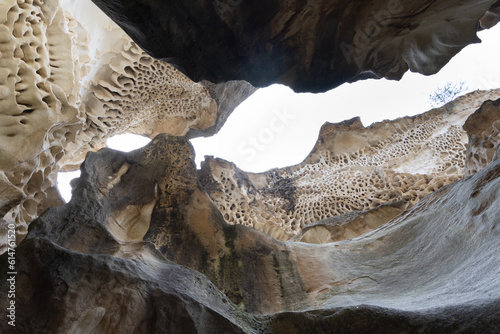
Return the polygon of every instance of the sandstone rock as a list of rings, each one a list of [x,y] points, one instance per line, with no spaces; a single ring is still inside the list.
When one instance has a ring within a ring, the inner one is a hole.
[[[209,84],[194,83],[173,66],[163,61],[152,58],[141,49],[114,23],[90,2],[65,0],[64,7],[72,28],[73,42],[79,64],[80,76],[83,85],[79,107],[85,122],[83,129],[74,142],[70,143],[68,148],[73,153],[64,157],[59,164],[67,169],[74,169],[78,167],[88,151],[95,151],[105,146],[107,138],[126,132],[153,137],[160,133],[175,135],[186,135],[189,130],[191,137],[213,134],[215,129],[219,129],[236,106],[253,93],[255,89],[245,82],[234,82],[222,84],[216,89]],[[230,102],[224,93],[232,94]]]
[[[465,165],[465,175],[470,175],[485,167],[488,164],[499,157],[500,129],[500,99],[493,101],[489,100],[483,103],[481,107],[468,118],[463,127],[469,137]]]
[[[231,82],[214,87],[193,82],[172,66],[147,55],[115,24],[90,2],[65,0],[62,8],[60,0],[42,1],[10,1],[0,8],[1,32],[1,53],[0,66],[3,71],[0,90],[0,156],[0,222],[4,224],[15,223],[19,241],[25,236],[28,224],[49,206],[63,203],[55,187],[58,169],[71,170],[78,168],[86,153],[106,146],[106,139],[114,135],[127,132],[154,137],[157,133],[197,136],[212,134],[220,128],[234,108],[256,89],[243,82]],[[6,234],[0,229],[0,253],[5,252]],[[223,94],[231,94],[230,98]]]
[[[308,225],[303,228],[299,234],[292,238],[293,241],[297,241],[316,244],[327,243],[354,238],[371,232],[400,214],[410,206],[405,201],[398,202],[380,205],[374,209],[362,211],[354,211],[344,214],[330,217]]]
[[[239,1],[192,1],[188,3],[171,0],[138,1],[134,0],[92,0],[99,7],[125,30],[137,44],[154,57],[164,59],[181,66],[191,79],[196,81],[204,79],[215,83],[238,79],[246,81],[257,87],[264,87],[274,83],[283,83],[296,91],[323,92],[346,82],[368,77],[398,79],[408,70],[428,75],[435,73],[465,46],[479,41],[476,35],[479,21],[491,7],[488,17],[495,13],[494,0],[470,1],[457,2],[448,0],[430,1],[426,0],[345,1],[292,2],[281,0]],[[482,21],[485,28],[493,25],[497,21],[486,18]]]
[[[17,248],[18,266],[19,273],[16,283],[16,333],[38,333],[42,334],[75,333],[249,333],[258,331],[259,323],[240,311],[202,275],[186,268],[158,258],[157,251],[146,244],[135,246],[127,257],[115,257],[106,252],[94,255],[71,251],[56,244],[45,238],[35,238],[27,241]],[[6,310],[8,299],[2,288],[0,305]],[[2,333],[7,333],[12,328],[3,320],[0,325]],[[5,275],[3,271],[1,287],[5,288]],[[1,267],[5,268],[4,255]]]
[[[17,225],[17,233],[20,238],[26,234],[28,222],[37,217],[39,213],[48,207],[41,203],[52,193],[58,168],[55,162],[64,156],[66,143],[74,139],[81,125],[76,104],[79,86],[75,78],[76,69],[70,57],[71,41],[65,29],[65,19],[57,1],[47,0],[42,4],[36,1],[8,1],[3,3],[0,12],[0,66],[1,70],[0,89],[0,190],[0,221],[2,226],[12,222]],[[5,252],[6,236],[2,230],[0,244],[0,253]]]
[[[302,164],[261,174],[246,173],[226,161],[208,160],[201,172],[195,171],[194,154],[186,138],[214,133],[220,128],[232,109],[255,90],[245,82],[193,83],[174,67],[149,56],[107,19],[91,24],[100,15],[82,1],[64,1],[64,13],[58,0],[10,0],[0,4],[0,75],[0,145],[0,254],[7,249],[5,240],[15,224],[17,237],[0,259],[0,307],[5,310],[15,300],[17,333],[297,333],[326,331],[388,333],[500,332],[500,271],[498,226],[500,182],[497,117],[498,91],[477,92],[426,114],[364,128],[357,119],[323,127],[316,147]],[[151,25],[159,17],[170,17],[169,26],[177,33],[170,44],[144,37],[142,41],[183,51],[178,62],[192,74],[217,80],[251,78],[258,84],[280,81],[292,84],[295,89],[322,90],[342,82],[372,75],[397,78],[409,68],[426,74],[435,71],[464,46],[474,40],[478,24],[485,28],[497,23],[498,3],[493,1],[457,2],[407,2],[294,4],[277,1],[252,3],[203,2],[150,2],[146,5],[170,6],[166,12],[150,11]],[[59,167],[74,168],[87,152],[103,146],[107,137],[125,130],[151,136],[164,132],[181,136],[158,135],[148,147],[127,154],[105,149],[88,153],[70,203],[64,206],[54,185]],[[490,98],[465,124],[471,139],[465,169],[478,172],[463,180],[465,133],[460,128],[468,116]],[[142,0],[122,9],[134,14],[120,22],[134,31],[133,20],[142,16]],[[200,39],[200,27],[182,30],[201,18],[206,39]],[[411,203],[407,208],[383,204],[403,199]],[[16,297],[9,296],[11,276],[15,276]],[[251,226],[284,240],[302,232],[295,241],[279,241]],[[391,16],[372,22],[366,19],[387,13]],[[14,329],[2,320],[0,333]],[[119,0],[106,3],[120,10]],[[27,229],[27,225],[49,207],[46,212]],[[401,12],[387,5],[404,7]]]
[[[487,92],[477,91],[464,96],[449,104],[420,115],[376,123],[365,129],[358,118],[336,124],[325,124],[321,129],[317,143],[303,164],[256,174],[243,172],[233,164],[219,159],[209,158],[203,163],[199,178],[203,186],[229,224],[241,224],[261,230],[279,240],[287,240],[300,233],[302,229],[309,224],[348,212],[375,209],[378,205],[403,200],[413,203],[443,186],[463,177],[467,138],[466,133],[461,128],[467,118],[488,98],[497,98],[500,94],[500,89]]]
[[[16,251],[18,324],[23,332],[57,333],[78,332],[116,333],[125,332],[149,333],[166,331],[211,333],[240,332],[301,333],[305,331],[318,332],[334,329],[348,333],[368,332],[379,333],[466,333],[478,331],[493,333],[500,329],[500,261],[496,255],[500,240],[496,219],[500,212],[500,161],[495,161],[470,177],[444,187],[419,201],[415,206],[374,231],[354,239],[320,245],[297,242],[279,242],[260,232],[241,225],[227,225],[209,198],[197,184],[192,151],[185,138],[158,136],[148,147],[127,154],[106,149],[90,154],[84,165],[72,201],[67,205],[50,209],[31,225],[29,234]],[[0,257],[0,306],[7,307],[7,253]],[[119,226],[129,232],[132,225],[146,225],[146,233],[118,233]],[[142,214],[125,219],[132,205]],[[8,324],[1,322],[1,329],[6,332]],[[152,200],[155,206],[151,211],[147,207]]]
[[[497,24],[500,20],[500,1],[496,1],[490,8],[483,16],[480,21],[480,26],[483,28],[488,29],[492,27]]]

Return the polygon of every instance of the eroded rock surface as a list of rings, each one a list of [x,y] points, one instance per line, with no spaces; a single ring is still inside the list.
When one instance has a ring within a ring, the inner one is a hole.
[[[27,332],[66,333],[70,331],[105,333],[127,332],[146,333],[163,331],[217,333],[221,331],[253,333],[301,333],[307,330],[317,332],[332,328],[347,332],[400,333],[468,333],[478,330],[492,334],[500,328],[500,261],[496,255],[500,240],[496,218],[500,213],[500,161],[495,161],[474,175],[447,186],[426,197],[382,227],[355,239],[319,245],[296,242],[279,242],[256,230],[240,225],[228,225],[210,199],[197,184],[192,149],[184,138],[159,136],[148,147],[127,154],[106,149],[89,155],[84,165],[71,202],[64,206],[50,209],[30,226],[30,233],[17,249],[17,310],[32,310],[18,313],[19,328]],[[0,256],[0,307],[7,308],[7,254]],[[2,321],[2,332],[9,327]]]
[[[25,237],[28,224],[49,207],[64,203],[55,186],[57,172],[62,168],[66,170],[76,169],[84,159],[86,153],[106,146],[106,140],[114,135],[129,132],[152,137],[162,133],[194,137],[211,134],[219,129],[236,106],[256,90],[246,82],[233,82],[217,85],[195,83],[169,64],[152,58],[143,51],[115,24],[90,2],[65,0],[62,7],[58,0],[31,1],[7,1],[0,9],[1,32],[0,89],[0,191],[0,254],[6,250],[6,224],[15,223],[18,241]]]
[[[297,91],[319,92],[331,89],[345,82],[368,77],[399,79],[408,69],[427,75],[435,73],[465,46],[478,41],[476,34],[481,17],[484,28],[496,24],[495,0],[468,1],[428,0],[340,1],[336,0],[310,1],[261,0],[257,1],[230,0],[180,2],[173,0],[152,0],[148,1],[126,0],[93,0],[99,7],[125,30],[142,48],[155,57],[165,59],[181,66],[194,81],[205,79],[216,83],[235,79],[244,80],[257,87],[264,87],[274,83],[282,83]]]
[[[469,117],[463,127],[469,136],[466,159],[466,169],[465,174],[470,175],[480,170],[493,161],[500,157],[499,149],[500,137],[500,99],[493,101],[489,100],[484,102],[481,107],[473,114]]]
[[[115,26],[88,7],[89,1],[64,1],[65,13],[57,0],[7,0],[0,5],[0,130],[2,159],[0,163],[0,236],[5,239],[8,223],[16,225],[18,247],[0,256],[0,309],[16,301],[16,331],[23,333],[296,333],[330,331],[358,333],[441,333],[500,332],[500,274],[498,218],[500,214],[500,162],[498,156],[498,91],[474,93],[426,114],[364,128],[357,119],[323,126],[317,146],[303,164],[261,174],[247,174],[226,161],[208,160],[200,173],[195,168],[193,150],[186,139],[218,131],[233,108],[255,90],[245,82],[193,83],[174,67],[149,56]],[[284,82],[299,90],[321,91],[347,80],[371,76],[398,78],[409,68],[424,73],[434,72],[465,45],[475,40],[475,31],[497,23],[498,1],[437,1],[363,3],[223,2],[147,2],[147,6],[169,6],[167,11],[152,11],[148,24],[167,17],[169,25],[156,25],[153,35],[167,27],[177,34],[163,35],[157,46],[184,50],[177,62],[192,75],[218,80],[252,78],[256,84]],[[88,153],[71,202],[62,206],[53,181],[59,167],[74,168],[88,151],[96,151],[110,135],[125,131],[158,136],[146,148],[126,154],[107,149]],[[143,1],[135,1],[121,23],[144,22]],[[489,99],[465,124],[471,141],[465,156],[466,135],[461,127],[468,115]],[[11,275],[15,276],[16,297],[9,296]],[[0,333],[13,329],[2,320]],[[27,224],[49,207],[46,212],[27,229]],[[120,1],[114,1],[109,8],[120,9]],[[157,43],[149,35],[141,40]],[[464,172],[475,173],[461,180]]]
[[[71,40],[65,29],[65,19],[57,1],[49,0],[44,2],[36,1],[4,1],[0,9],[0,132],[0,253],[5,251],[7,223],[16,222],[18,237],[27,233],[27,224],[48,207],[46,200],[49,196],[53,205],[57,199],[57,191],[54,187],[57,170],[56,162],[64,156],[66,144],[74,139],[81,124],[76,103],[79,86],[76,80],[76,70],[70,56]]]
[[[411,204],[445,185],[458,180],[464,176],[464,166],[467,144],[467,135],[462,126],[466,120],[481,104],[483,100],[500,97],[500,89],[486,92],[477,91],[464,96],[449,104],[420,115],[377,123],[365,128],[358,118],[336,124],[325,124],[320,131],[316,145],[304,162],[298,165],[257,174],[246,173],[230,162],[211,158],[202,163],[200,181],[226,220],[232,224],[241,224],[261,230],[279,240],[286,240],[299,233],[306,225],[348,212],[374,209],[379,205],[403,200]],[[477,121],[490,137],[491,117],[498,117],[497,110],[487,119],[481,119]],[[490,149],[489,162],[495,149]],[[352,239],[357,234],[349,234]]]
[[[291,239],[295,241],[317,244],[328,243],[354,238],[368,233],[383,225],[406,210],[410,205],[405,200],[393,203],[379,205],[375,209],[360,211],[355,211],[330,217],[320,221],[306,225],[299,234]]]

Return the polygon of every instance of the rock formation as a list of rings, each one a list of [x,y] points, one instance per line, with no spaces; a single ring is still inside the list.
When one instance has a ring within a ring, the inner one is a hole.
[[[292,241],[280,242],[254,229],[240,225],[228,225],[208,196],[198,184],[192,149],[184,138],[160,135],[145,148],[127,154],[106,149],[88,154],[70,204],[49,210],[30,226],[30,233],[17,249],[17,287],[18,329],[22,332],[66,333],[70,331],[104,333],[198,332],[295,333],[336,329],[348,332],[398,333],[402,331],[437,333],[482,331],[492,333],[500,328],[500,302],[499,259],[495,254],[500,240],[495,219],[500,213],[499,196],[492,196],[500,191],[500,161],[495,161],[472,176],[444,187],[421,200],[411,209],[403,212],[377,230],[353,239],[320,245]],[[7,308],[7,278],[4,270],[0,282],[1,308]],[[7,253],[0,258],[2,268],[7,268]]]
[[[138,45],[151,55],[181,66],[190,78],[196,81],[203,79],[216,82],[238,79],[246,81],[257,87],[264,87],[274,83],[282,83],[297,91],[322,92],[333,88],[345,82],[369,77],[399,79],[408,69],[427,75],[435,73],[466,45],[477,42],[476,32],[480,18],[484,27],[490,27],[498,21],[498,1],[492,0],[471,1],[427,0],[340,1],[336,0],[310,1],[261,0],[257,1],[228,0],[180,2],[173,0],[92,0],[97,5],[126,31]]]
[[[241,171],[234,164],[218,159],[209,158],[201,164],[200,181],[226,220],[232,224],[241,224],[261,230],[279,240],[286,240],[299,233],[303,227],[309,224],[353,211],[373,209],[380,205],[403,200],[410,205],[443,186],[463,177],[468,135],[462,128],[468,116],[481,106],[482,101],[500,96],[500,89],[486,92],[477,91],[459,98],[454,102],[420,115],[374,124],[367,128],[363,127],[359,118],[337,124],[325,124],[320,131],[319,138],[311,154],[299,165],[257,174]],[[480,145],[490,147],[487,162],[491,162],[496,145],[498,130],[490,135],[489,127],[494,126],[499,114],[491,111],[488,119],[480,118],[475,122],[483,125],[474,131],[488,127],[482,131],[493,137],[488,141],[482,140]],[[350,229],[345,238],[353,238],[359,235]],[[378,224],[371,224],[371,230],[386,222],[379,220]],[[493,106],[493,102],[487,102],[480,110]],[[479,116],[472,116],[466,124],[470,123]]]
[[[500,213],[499,90],[475,92],[423,114],[363,127],[358,119],[323,126],[314,149],[302,164],[258,174],[246,173],[230,162],[210,158],[197,171],[189,138],[217,133],[235,106],[255,90],[245,79],[258,86],[276,82],[288,83],[296,90],[322,91],[340,83],[369,76],[398,78],[408,69],[428,74],[436,71],[464,46],[476,40],[476,30],[494,25],[498,20],[498,1],[395,1],[298,3],[275,0],[251,2],[236,1],[192,2],[125,0],[95,1],[132,36],[135,42],[88,2],[47,0],[7,0],[0,5],[1,68],[0,105],[0,308],[7,311],[0,323],[0,332],[28,333],[319,333],[324,332],[369,333],[498,333],[500,329],[500,274],[498,217]],[[107,137],[126,131],[154,137],[149,146],[126,154],[104,148]],[[75,168],[81,161],[81,177],[74,182],[73,199],[64,206],[53,183],[58,170]],[[149,56],[146,52],[180,66],[182,70]],[[203,78],[211,80],[194,83],[180,71],[197,80]]]
[[[499,145],[500,141],[500,98],[495,101],[489,100],[483,103],[480,109],[470,116],[464,126],[464,128],[467,132],[469,137],[468,142],[465,174],[470,175],[480,170],[493,161],[500,157]]]
[[[212,134],[221,127],[234,108],[256,90],[247,83],[234,81],[219,85],[194,83],[169,64],[152,58],[134,44],[128,36],[92,4],[69,0],[64,0],[64,11],[57,0],[47,0],[42,4],[37,1],[11,1],[2,8],[2,37],[0,65],[3,70],[2,95],[0,112],[2,116],[0,176],[0,253],[5,252],[7,224],[15,223],[18,242],[25,236],[28,224],[48,207],[64,203],[55,187],[56,175],[60,168],[69,170],[78,168],[86,153],[106,146],[106,139],[126,131],[153,137],[159,133],[196,137]]]

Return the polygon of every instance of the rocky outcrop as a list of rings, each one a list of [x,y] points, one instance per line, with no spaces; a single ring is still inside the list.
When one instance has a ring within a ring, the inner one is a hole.
[[[92,0],[96,4],[131,36],[133,40],[152,56],[177,64],[195,81],[204,79],[215,83],[238,79],[246,81],[259,88],[275,83],[282,83],[297,91],[323,92],[346,82],[368,77],[398,79],[408,70],[428,75],[435,73],[466,45],[479,41],[476,35],[480,19],[483,27],[490,27],[497,22],[495,0],[470,1],[430,0],[339,1],[335,0],[310,2],[306,1],[264,0],[257,1],[229,0],[180,2],[173,0],[152,0],[148,1],[126,0]]]
[[[484,332],[493,333],[499,330],[500,294],[500,260],[494,255],[500,244],[495,218],[500,214],[499,196],[491,196],[500,190],[500,162],[496,161],[472,176],[445,187],[419,201],[413,208],[398,215],[382,227],[354,239],[320,245],[297,242],[279,242],[260,232],[244,226],[227,224],[210,199],[197,184],[192,149],[184,138],[159,136],[148,147],[127,154],[106,149],[88,155],[71,202],[64,206],[50,209],[30,226],[29,234],[16,250],[16,300],[18,329],[25,332],[55,333],[80,332],[112,333],[121,332],[149,333],[170,330],[174,332],[297,333],[335,328],[344,332],[417,333],[467,333],[480,329]],[[0,256],[0,306],[6,310],[9,302],[7,274],[8,254]],[[2,332],[10,328],[2,321]]]
[[[500,96],[500,90],[477,91],[462,97],[451,103],[416,116],[378,123],[365,128],[358,118],[336,124],[326,124],[322,127],[316,145],[304,162],[298,165],[257,174],[244,172],[231,163],[218,159],[209,158],[203,162],[199,180],[229,224],[241,224],[261,230],[279,240],[287,240],[300,233],[303,228],[309,224],[354,211],[362,211],[374,209],[380,205],[403,200],[410,205],[445,185],[456,181],[463,177],[468,136],[462,127],[468,117],[480,106],[482,101]],[[477,123],[489,128],[493,121],[479,119]],[[358,235],[352,231],[347,234],[351,239]],[[491,160],[493,149],[489,154]]]
[[[0,117],[0,254],[0,304],[8,321],[0,321],[0,332],[34,333],[302,333],[306,332],[397,333],[496,333],[500,331],[500,274],[498,218],[500,211],[500,164],[498,157],[498,91],[476,92],[426,114],[363,127],[358,119],[323,126],[314,151],[299,165],[258,174],[245,173],[229,162],[209,158],[200,172],[195,169],[193,150],[186,138],[211,134],[219,130],[233,108],[255,90],[247,82],[226,80],[248,79],[258,85],[280,81],[300,90],[321,91],[345,81],[372,76],[398,78],[409,68],[422,73],[433,73],[465,45],[475,40],[475,30],[496,24],[497,1],[418,1],[297,3],[278,1],[239,2],[105,1],[108,10],[123,10],[119,21],[138,43],[181,52],[167,55],[194,77],[214,79],[195,84],[174,66],[151,57],[86,1],[35,0],[8,0],[0,5]],[[125,131],[156,137],[147,147],[127,154],[103,148],[107,137]],[[69,204],[63,206],[53,181],[59,168],[75,168],[87,154]],[[470,140],[466,154],[466,134],[460,127],[485,99],[486,103],[464,123]]]
[[[500,157],[499,145],[500,141],[500,99],[493,101],[489,100],[484,102],[481,107],[473,114],[469,117],[463,127],[469,136],[465,166],[465,175],[471,175],[480,170],[493,161]]]
[[[153,137],[161,133],[194,137],[212,134],[219,129],[236,106],[254,92],[254,88],[244,82],[230,82],[218,85],[195,83],[169,64],[152,58],[143,51],[115,24],[90,2],[65,0],[62,8],[57,0],[41,1],[8,1],[0,9],[1,33],[2,37],[0,66],[3,72],[0,90],[0,137],[0,254],[6,250],[6,225],[15,223],[18,242],[26,235],[28,224],[49,207],[64,204],[55,186],[57,173],[60,169],[71,170],[78,168],[88,151],[95,151],[106,146],[106,140],[114,135],[127,132]]]
[[[81,98],[79,105],[81,116],[84,120],[83,128],[76,140],[67,147],[72,153],[58,163],[66,169],[76,169],[84,159],[86,152],[105,147],[107,139],[117,134],[128,132],[153,138],[158,134],[185,135],[189,132],[190,138],[209,135],[220,128],[234,108],[256,90],[247,83],[234,81],[214,86],[209,83],[195,83],[170,64],[152,58],[140,48],[115,24],[90,2],[67,0],[63,3],[72,35],[74,52],[73,57],[79,65],[79,76],[83,86],[80,92]],[[231,100],[224,94],[230,94]]]

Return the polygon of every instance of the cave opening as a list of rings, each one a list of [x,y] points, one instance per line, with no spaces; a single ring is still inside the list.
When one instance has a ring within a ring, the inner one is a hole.
[[[500,82],[496,62],[498,29],[480,32],[483,44],[471,46],[455,57],[459,49],[478,40],[476,32],[500,22],[500,0],[468,1],[370,1],[271,2],[209,1],[124,0],[124,7],[106,0],[66,0],[68,13],[62,11],[61,0],[18,1],[3,6],[4,19],[2,60],[12,60],[10,80],[0,90],[19,109],[4,107],[4,142],[0,178],[2,223],[0,304],[17,317],[17,329],[27,333],[40,332],[148,333],[169,330],[176,333],[312,333],[324,331],[357,333],[470,332],[500,333],[500,229]],[[64,206],[55,183],[59,169],[69,171],[81,165],[81,177],[74,183],[73,198]],[[135,42],[104,15],[82,10],[88,3],[97,3],[129,33],[149,34]],[[398,80],[408,68],[427,74],[436,72],[453,59],[437,76],[405,75],[402,81],[371,80],[341,85],[371,74]],[[189,50],[194,41],[195,52],[166,51],[166,58],[175,54],[178,67],[168,65],[152,46],[175,46],[175,50]],[[238,46],[224,40],[243,42],[253,72],[247,73],[247,58],[238,57]],[[280,82],[288,85],[254,89]],[[0,323],[1,334],[11,325]],[[142,25],[130,28],[137,18]],[[190,140],[196,149],[196,162]]]
[[[196,138],[191,141],[196,151],[196,161],[199,166],[205,155],[218,157],[233,162],[240,168],[249,172],[262,172],[274,168],[282,168],[300,163],[309,154],[317,139],[320,127],[326,122],[337,123],[359,116],[365,127],[375,122],[423,113],[439,105],[430,103],[429,95],[447,84],[458,85],[461,81],[465,84],[459,95],[476,90],[486,90],[500,87],[500,69],[496,65],[499,48],[500,25],[487,30],[479,31],[478,36],[483,42],[467,46],[436,74],[431,76],[424,76],[417,73],[407,72],[400,81],[369,79],[346,84],[324,93],[295,93],[288,87],[281,85],[274,85],[258,90],[236,108],[220,131],[212,137],[204,138]]]

